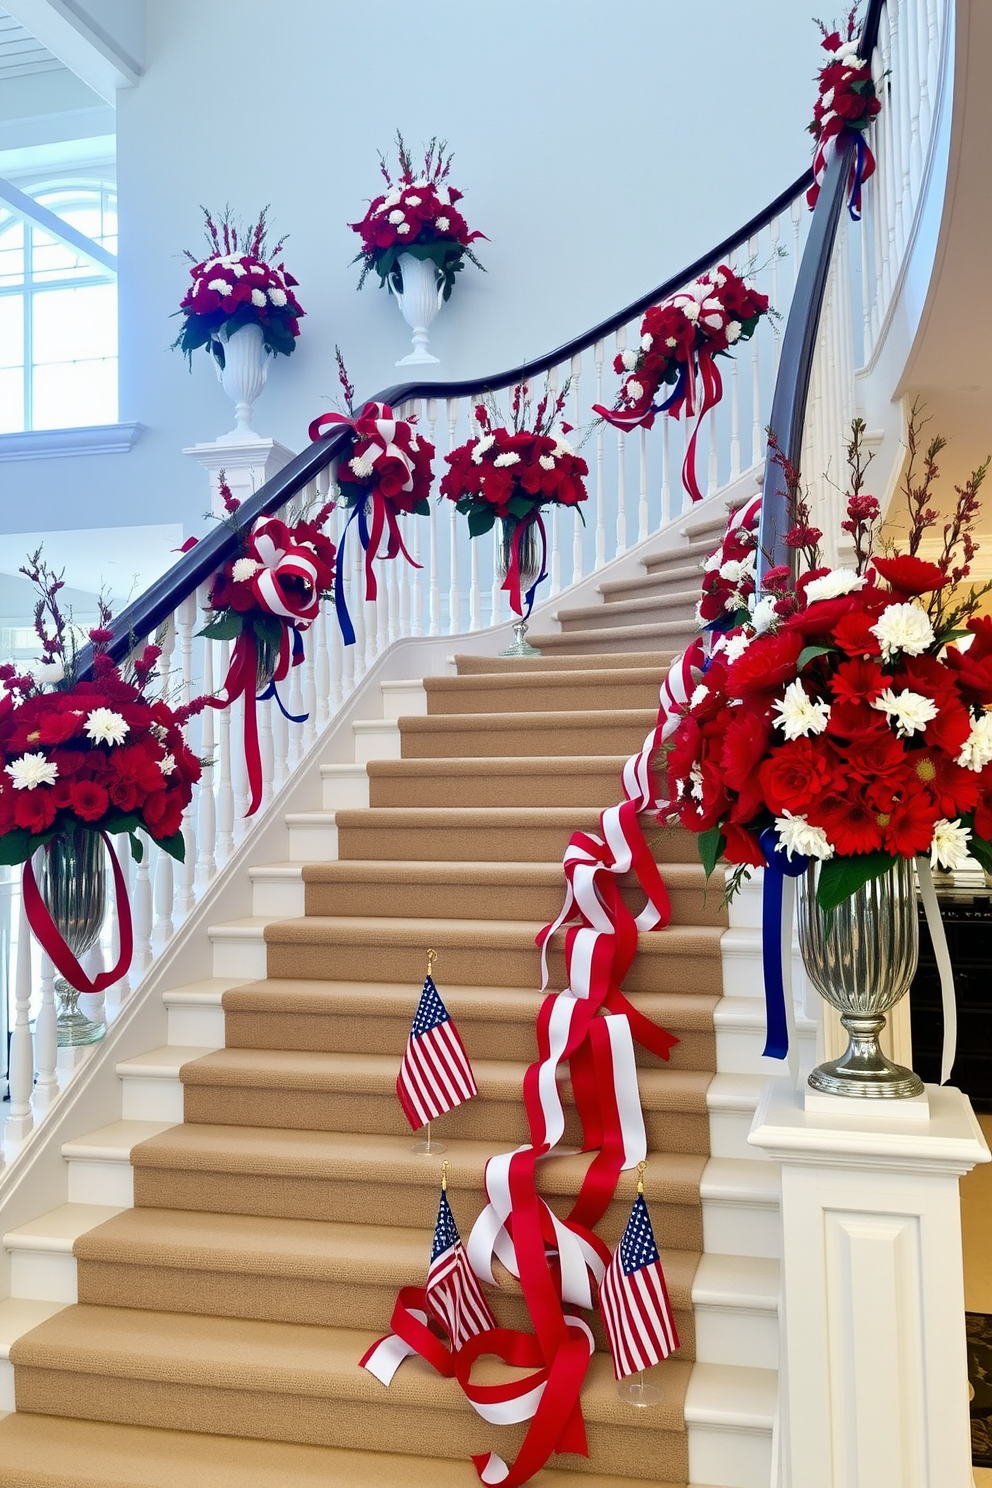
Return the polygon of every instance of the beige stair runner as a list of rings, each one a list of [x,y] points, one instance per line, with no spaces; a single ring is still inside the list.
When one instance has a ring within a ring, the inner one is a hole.
[[[435,978],[474,1063],[480,1096],[435,1124],[450,1164],[449,1198],[464,1239],[482,1206],[485,1160],[527,1138],[520,1083],[534,1052],[540,966],[533,935],[561,904],[561,853],[575,828],[595,828],[599,810],[617,801],[619,767],[653,723],[665,654],[626,653],[522,662],[460,659],[457,677],[427,681],[428,715],[400,720],[402,759],[369,764],[370,808],[337,812],[340,860],[305,867],[306,917],[267,925],[268,978],[225,992],[226,1048],[184,1065],[185,1121],[133,1149],[135,1206],[76,1240],[79,1299],[13,1345],[18,1413],[0,1422],[0,1488],[173,1488],[179,1476],[193,1488],[280,1488],[284,1485],[468,1488],[477,1481],[468,1455],[492,1448],[511,1459],[524,1428],[491,1428],[474,1413],[457,1386],[415,1358],[405,1362],[387,1391],[356,1362],[388,1323],[398,1287],[424,1282],[438,1197],[440,1158],[416,1155],[393,1086],[423,977],[427,945],[439,950]],[[669,1066],[639,1050],[639,1081],[650,1145],[646,1189],[683,1342],[680,1352],[652,1371],[663,1388],[663,1405],[640,1413],[620,1402],[601,1330],[583,1394],[590,1458],[561,1457],[534,1481],[538,1488],[562,1488],[576,1469],[591,1488],[686,1485],[689,1466],[683,1404],[696,1342],[690,1292],[703,1241],[699,1183],[709,1150],[706,1092],[715,1067],[714,1008],[721,992],[719,895],[706,895],[693,840],[682,832],[658,832],[658,850],[675,911],[670,929],[645,936],[626,988],[636,1006],[680,1038]],[[558,1213],[567,1213],[590,1157],[571,1154],[541,1164],[541,1189]],[[527,1325],[518,1283],[502,1271],[503,1290],[486,1289],[501,1323]],[[620,1239],[637,1177],[626,1173],[599,1229],[611,1244]],[[552,986],[563,985],[562,936],[551,954]]]

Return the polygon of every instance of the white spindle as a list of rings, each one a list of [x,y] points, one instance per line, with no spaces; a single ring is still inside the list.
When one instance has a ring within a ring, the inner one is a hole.
[[[195,884],[202,890],[211,882],[217,870],[217,806],[215,794],[219,769],[215,756],[216,710],[207,706],[201,715],[201,732],[200,745],[204,762],[197,803],[198,814],[197,833],[197,855],[194,871]],[[206,639],[203,646],[203,669],[202,686],[205,695],[212,695],[215,688],[213,668],[214,650],[213,643]]]
[[[175,877],[173,860],[168,853],[156,848],[155,885],[155,899],[156,919],[154,927],[154,938],[161,944],[168,943],[174,932],[173,914],[174,906],[174,887]],[[172,660],[175,650],[178,615],[172,615],[166,623],[162,632],[161,647],[162,652],[158,665],[161,698],[168,702],[171,693],[172,683]]]
[[[142,833],[138,833],[142,848],[142,858],[136,869],[132,910],[133,915],[134,952],[133,964],[138,982],[150,966],[153,958],[152,941],[153,915],[150,855],[153,850],[163,857],[167,856],[152,846],[152,839]]]
[[[604,461],[604,443],[605,421],[600,420],[596,428],[595,467],[595,568],[602,567],[606,560]],[[603,367],[605,356],[605,343],[601,340],[595,343],[594,352],[596,403],[602,405],[603,399],[602,393]]]
[[[376,602],[376,655],[382,654],[389,644],[390,624],[390,600],[388,578],[383,572],[389,568],[389,564],[378,559],[375,563],[378,595]]]
[[[274,785],[275,767],[275,746],[273,730],[273,711],[278,712],[273,701],[256,702],[259,752],[261,763],[261,800],[266,805],[271,799]]]
[[[670,430],[672,421],[665,415],[660,418],[662,438],[662,488],[661,493],[662,515],[662,525],[667,524],[672,518],[671,465]]]
[[[111,929],[110,950],[111,965],[116,966],[120,956],[121,946],[121,928],[112,876],[108,876],[108,886],[110,906],[110,925]],[[122,844],[118,852],[118,857],[124,877],[128,906],[132,899],[132,858],[129,841],[121,838]],[[132,991],[131,970],[130,966],[114,986],[113,994],[118,1009],[127,1001]],[[198,861],[202,854],[202,845]]]
[[[582,421],[580,388],[582,369],[581,352],[572,356],[570,368],[572,411],[570,421],[575,428],[580,427]],[[584,530],[582,518],[576,513],[573,530],[572,584],[579,582],[583,576],[584,568],[583,534]]]
[[[57,1054],[57,1019],[54,988],[55,973],[53,965],[47,953],[41,952],[40,1005],[35,1019],[34,1056],[36,1071],[34,1094],[34,1107],[37,1112],[43,1112],[52,1104],[58,1093]]]
[[[220,711],[217,724],[218,740],[216,775],[217,819],[217,850],[220,863],[225,863],[233,853],[236,812],[235,790],[232,769],[232,737],[231,708],[226,708]],[[226,640],[219,643],[218,656],[218,674],[220,678],[226,677],[229,663],[230,643]]]
[[[458,569],[459,519],[453,502],[450,507],[449,520],[449,558],[450,570],[448,604],[448,634],[456,634],[461,628],[459,578]],[[458,414],[458,403],[456,399],[447,399],[446,404],[448,431],[448,453],[456,447],[456,426]]]
[[[180,922],[190,914],[194,905],[194,881],[197,859],[197,845],[194,824],[197,806],[195,795],[183,815],[182,830],[185,848],[184,861],[177,866],[178,893],[176,899],[176,912]],[[181,602],[176,613],[181,665],[181,701],[183,705],[189,704],[193,696],[193,635],[197,618],[197,596],[195,590]]]
[[[33,1125],[32,1106],[34,1063],[30,1022],[30,1008],[32,992],[31,937],[22,894],[19,907],[14,986],[14,1023],[11,1033],[9,1071],[9,1111],[5,1133],[7,1139],[22,1140]]]
[[[84,1015],[94,1024],[100,1026],[105,1025],[107,1021],[106,1000],[106,992],[102,991],[94,994],[86,994],[83,1006]],[[105,970],[102,944],[98,939],[81,958],[81,966],[92,981]]]

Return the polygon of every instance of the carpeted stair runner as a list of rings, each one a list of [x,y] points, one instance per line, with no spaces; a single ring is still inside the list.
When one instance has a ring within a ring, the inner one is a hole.
[[[386,1330],[398,1287],[424,1281],[438,1196],[440,1158],[417,1155],[394,1096],[395,1075],[424,973],[426,946],[438,949],[436,979],[473,1060],[481,1095],[435,1125],[448,1150],[450,1202],[464,1239],[482,1206],[485,1160],[527,1138],[519,1089],[534,1049],[540,975],[533,935],[561,904],[561,853],[574,829],[596,829],[599,810],[617,801],[619,767],[654,722],[663,656],[610,655],[607,667],[579,657],[520,663],[464,659],[457,677],[427,681],[428,715],[399,720],[402,758],[369,764],[369,808],[336,811],[340,860],[305,866],[306,916],[266,925],[268,977],[225,992],[226,1047],[182,1066],[186,1120],[132,1150],[135,1205],[75,1241],[80,1299],[13,1344],[18,1413],[0,1424],[0,1488],[165,1488],[181,1472],[192,1488],[323,1484],[468,1488],[477,1480],[467,1456],[491,1447],[512,1458],[524,1429],[484,1424],[456,1387],[415,1358],[404,1363],[388,1391],[356,1364],[367,1345]],[[691,1290],[703,1242],[700,1182],[709,1151],[707,1092],[715,1066],[714,1008],[722,992],[720,937],[726,920],[717,894],[706,894],[692,837],[658,831],[658,852],[675,910],[670,929],[641,937],[640,954],[625,986],[636,1006],[680,1037],[669,1066],[639,1051],[639,1083],[651,1150],[645,1185],[684,1346],[652,1373],[664,1392],[660,1408],[637,1412],[620,1402],[601,1331],[583,1395],[591,1458],[558,1458],[536,1488],[562,1488],[576,1470],[592,1488],[671,1488],[689,1480],[683,1404],[696,1345]],[[559,1154],[540,1165],[540,1187],[557,1213],[567,1213],[591,1157]],[[599,1229],[611,1245],[619,1240],[634,1196],[636,1174],[626,1173]],[[505,1272],[491,1302],[503,1323],[525,1324],[520,1288]],[[562,935],[551,949],[551,986],[564,984]]]

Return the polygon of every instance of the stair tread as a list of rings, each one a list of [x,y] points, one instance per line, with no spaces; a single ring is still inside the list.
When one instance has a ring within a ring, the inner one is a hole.
[[[648,664],[619,669],[590,665],[585,668],[535,673],[520,673],[470,674],[451,677],[432,677],[424,680],[427,694],[491,692],[498,698],[500,690],[540,691],[573,688],[592,684],[612,687],[645,684],[657,685],[662,668]]]
[[[179,1477],[197,1488],[303,1488],[411,1488],[478,1488],[478,1477],[472,1462],[231,1437],[16,1412],[0,1419],[0,1452],[4,1465],[5,1488],[174,1488]],[[584,1471],[582,1488],[677,1488],[672,1484]],[[575,1474],[569,1470],[545,1469],[529,1480],[534,1488],[575,1488]]]
[[[425,919],[387,916],[313,916],[268,921],[264,938],[268,945],[322,942],[352,943],[356,939],[367,945],[412,942],[422,944]],[[534,938],[543,927],[542,922],[431,918],[432,938],[447,945],[483,949],[498,947],[535,949]],[[638,954],[649,956],[720,956],[721,926],[669,926],[661,930],[638,933]],[[562,941],[566,931],[560,929],[548,944],[552,946]]]
[[[699,633],[694,617],[683,622],[674,621],[622,626],[583,629],[560,633],[539,633],[528,636],[528,640],[539,649],[544,648],[554,649],[560,646],[578,644],[585,640],[601,640],[605,633],[611,641],[623,639],[634,641],[659,636],[685,637]],[[617,719],[622,716],[619,712],[610,716]],[[537,715],[522,715],[532,719]]]
[[[565,618],[577,620],[602,616],[607,605],[611,615],[619,612],[635,614],[646,611],[683,608],[687,616],[694,617],[696,603],[699,597],[698,586],[696,589],[640,598],[629,598],[605,601],[605,595],[598,605],[569,606],[556,611],[555,618],[560,622]]]
[[[466,731],[471,729],[503,732],[580,726],[609,728],[630,724],[652,723],[657,715],[657,707],[632,708],[536,710],[516,713],[498,711],[404,716],[399,722],[401,734]]]
[[[620,753],[597,755],[546,755],[482,756],[368,761],[366,768],[370,779],[415,775],[477,775],[482,773],[516,775],[522,773],[555,776],[570,773],[600,774],[611,768],[616,768],[618,781],[628,755]]]
[[[564,897],[565,877],[561,862],[557,860],[547,862],[471,860],[431,860],[430,871],[432,882],[443,883],[470,881],[495,884],[524,884],[530,886],[561,885]],[[329,862],[293,865],[301,870],[304,883],[332,883],[343,881],[381,882],[419,880],[423,878],[423,866],[414,859],[340,859]],[[667,888],[703,888],[708,880],[702,864],[680,864],[665,864],[664,875]],[[637,881],[633,872],[620,876],[620,882]]]
[[[104,1223],[121,1212],[119,1207],[68,1202],[4,1234],[1,1242],[6,1249],[70,1253],[74,1242],[81,1234]]]
[[[457,654],[450,658],[458,669],[458,675],[498,675],[509,673],[524,675],[531,672],[575,669],[580,670],[588,665],[583,658],[535,657],[485,657]],[[608,666],[612,668],[626,668],[646,666],[664,667],[670,664],[674,653],[665,649],[650,653],[619,652],[596,656],[596,666]]]

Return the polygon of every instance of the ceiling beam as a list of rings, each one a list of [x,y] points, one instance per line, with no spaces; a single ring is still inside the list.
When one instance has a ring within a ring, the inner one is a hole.
[[[4,9],[85,83],[109,103],[114,104],[118,88],[135,86],[142,72],[139,65],[85,14],[84,10],[73,0],[4,0]]]

